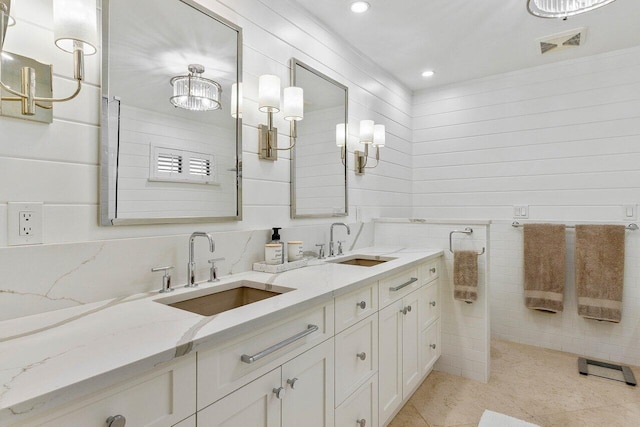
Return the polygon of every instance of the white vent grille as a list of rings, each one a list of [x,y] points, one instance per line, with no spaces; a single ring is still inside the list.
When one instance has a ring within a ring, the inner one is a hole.
[[[172,148],[153,146],[152,144],[150,155],[150,167],[149,181],[160,181],[204,184],[217,184],[217,176],[215,156],[212,154],[193,152],[185,150]]]
[[[156,165],[158,173],[167,173],[178,174],[182,173],[182,156],[176,154],[166,153],[160,153],[157,157]]]
[[[540,54],[546,54],[550,52],[557,52],[563,50],[575,48],[584,44],[586,35],[586,28],[580,28],[561,33],[548,36],[538,40],[538,46]]]
[[[211,163],[210,159],[193,157],[189,161],[189,166],[190,174],[193,175],[207,177],[211,176]]]

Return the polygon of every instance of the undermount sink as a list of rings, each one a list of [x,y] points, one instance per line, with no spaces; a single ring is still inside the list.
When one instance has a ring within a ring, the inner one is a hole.
[[[289,288],[250,281],[241,281],[219,286],[215,288],[205,288],[195,290],[186,294],[170,296],[156,301],[169,306],[204,316],[211,316],[260,301],[274,297],[295,289]]]
[[[358,255],[353,255],[335,260],[330,260],[326,262],[348,265],[353,265],[357,266],[370,267],[374,266],[390,261],[394,260],[397,258],[389,257],[378,256]]]

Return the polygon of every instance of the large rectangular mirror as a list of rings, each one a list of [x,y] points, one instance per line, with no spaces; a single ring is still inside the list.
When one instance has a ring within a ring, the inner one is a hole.
[[[103,0],[103,29],[101,167],[101,224],[108,225],[209,222],[241,219],[241,115],[237,101],[241,86],[242,30],[192,0]]]
[[[336,137],[347,139],[347,130],[345,125],[348,121],[348,88],[313,68],[292,57],[291,61],[292,85],[303,88],[304,92],[304,119],[295,123],[295,134],[296,144],[292,151],[291,168],[291,217],[296,218],[339,217],[348,215],[347,184],[347,169],[341,148],[336,145]],[[336,134],[344,131],[343,135]]]

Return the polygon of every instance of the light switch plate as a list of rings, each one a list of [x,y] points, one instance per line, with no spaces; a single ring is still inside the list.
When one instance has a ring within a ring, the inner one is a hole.
[[[623,205],[622,208],[622,219],[625,220],[637,220],[637,205],[634,205],[631,204],[627,205]]]
[[[43,203],[39,202],[9,202],[7,212],[8,212],[7,231],[7,242],[9,246],[43,244]]]
[[[529,206],[527,205],[515,205],[514,208],[514,218],[516,218],[525,219],[529,217]]]

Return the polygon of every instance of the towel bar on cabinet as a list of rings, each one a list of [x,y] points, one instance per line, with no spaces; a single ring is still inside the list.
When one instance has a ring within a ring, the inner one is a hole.
[[[640,229],[638,225],[634,223],[631,223],[626,226],[626,230],[629,231],[636,231]],[[515,228],[520,228],[524,226],[524,225],[516,221],[515,221],[510,225]],[[577,227],[574,225],[568,225],[564,228],[570,229],[574,229]]]
[[[467,227],[463,230],[454,230],[449,233],[449,249],[452,254],[454,252],[452,248],[452,235],[455,233],[459,233],[466,234],[468,235],[473,233],[473,229],[469,227]],[[479,256],[485,253],[485,248],[483,247],[481,252],[477,254]]]

